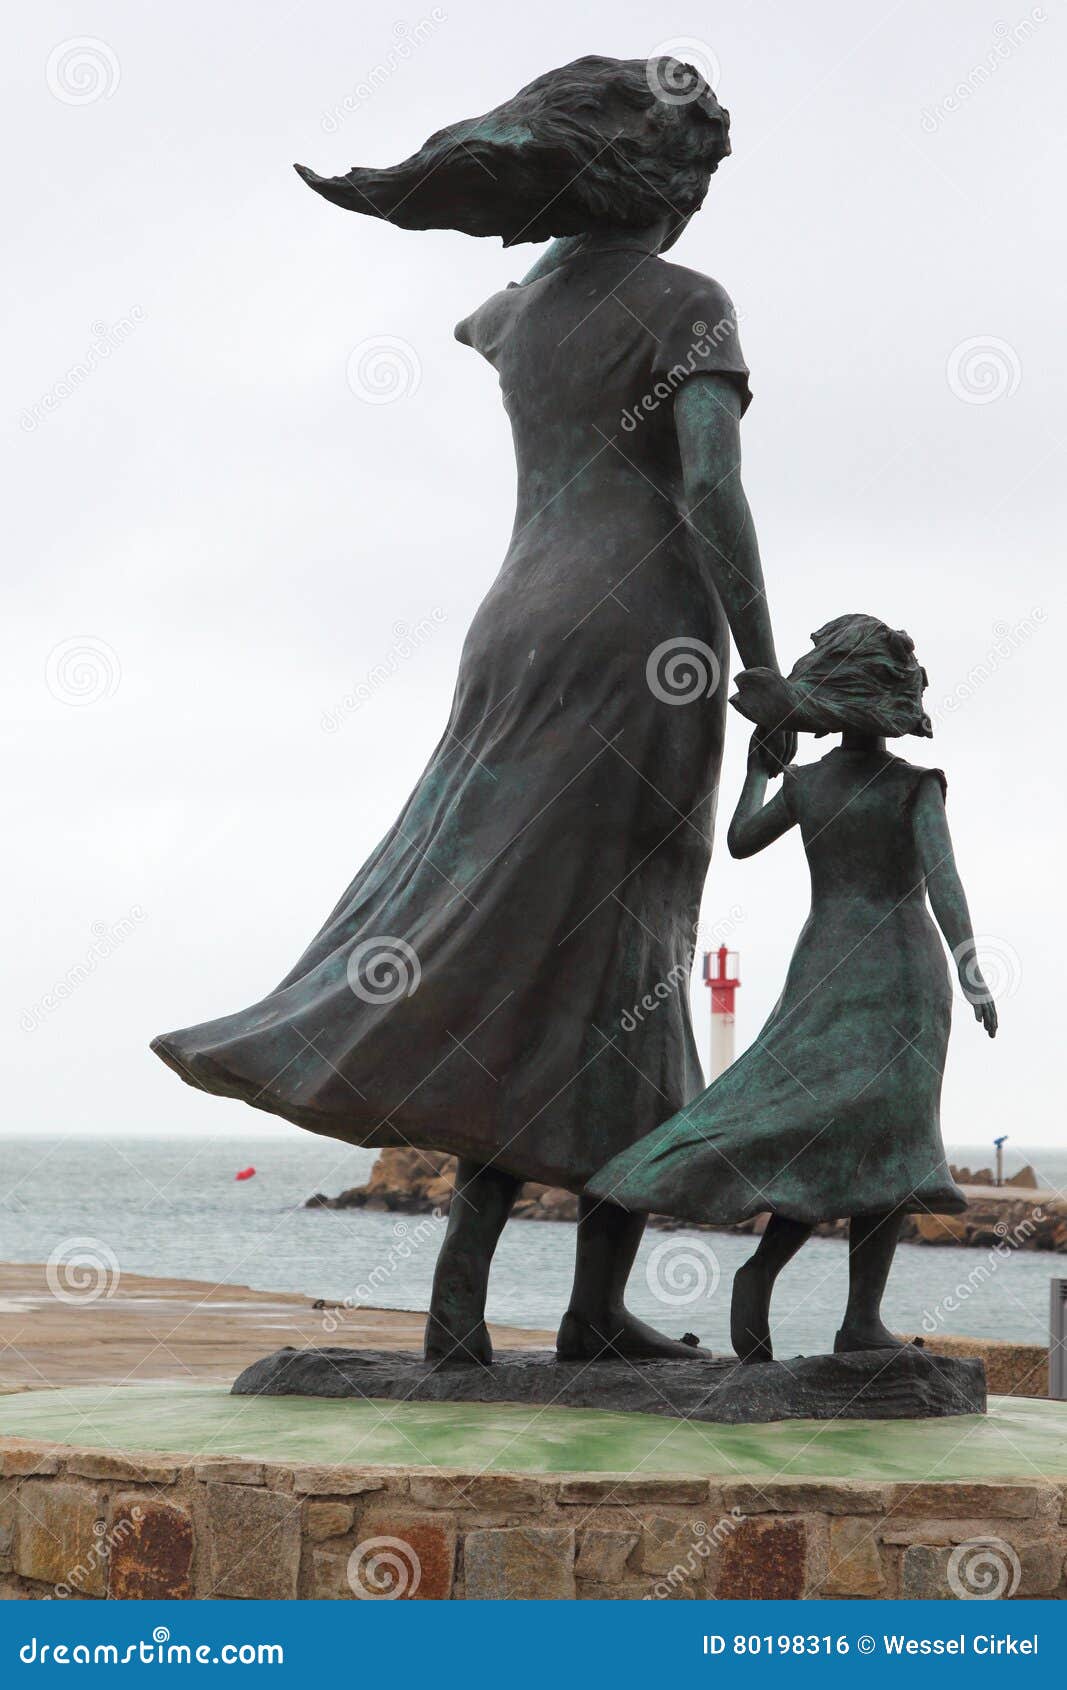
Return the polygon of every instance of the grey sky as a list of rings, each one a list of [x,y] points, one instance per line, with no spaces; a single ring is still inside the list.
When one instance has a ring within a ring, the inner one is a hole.
[[[272,1118],[182,1088],[146,1050],[151,1034],[246,1006],[282,977],[396,814],[444,725],[463,634],[506,549],[514,490],[510,441],[492,370],[450,335],[454,322],[532,263],[536,248],[394,230],[325,205],[291,173],[296,158],[325,173],[400,160],[437,127],[491,107],[538,73],[588,51],[640,58],[677,40],[701,45],[733,120],[734,151],[672,258],[717,277],[736,301],[756,398],[744,424],[746,467],[782,658],[791,664],[820,622],[851,609],[910,629],[930,674],[936,740],[901,749],[945,767],[960,864],[1001,1006],[1001,1036],[990,1046],[959,999],[943,1110],[947,1141],[1061,1139],[1062,615],[1059,574],[1064,518],[1064,11],[1055,0],[1040,6],[723,2],[714,8],[552,0],[526,11],[470,0],[399,10],[392,3],[157,7],[91,0],[23,9],[2,58],[8,165],[9,563],[3,668],[6,758],[6,1130],[264,1131]],[[748,731],[732,721],[704,927],[725,921],[742,961],[738,1038],[747,1044],[775,1000],[807,903],[807,875],[796,835],[744,864],[725,855],[725,824],[741,778]],[[376,372],[403,390],[391,403],[369,403],[357,346],[386,341]],[[695,989],[699,1034],[706,1047],[706,993]]]

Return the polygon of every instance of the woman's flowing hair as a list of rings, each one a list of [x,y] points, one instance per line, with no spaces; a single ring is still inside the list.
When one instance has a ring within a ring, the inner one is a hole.
[[[412,229],[449,228],[477,236],[499,235],[507,245],[587,232],[606,224],[644,228],[669,213],[680,227],[702,205],[711,175],[729,151],[729,116],[699,72],[670,58],[624,61],[590,55],[540,77],[491,112],[437,132],[406,162],[388,169],[353,168],[344,176],[324,179],[300,164],[295,169],[310,186],[335,204]]]
[[[813,649],[798,660],[787,678],[762,667],[745,671],[737,677],[737,693],[729,700],[740,713],[764,729],[785,727],[818,735],[852,729],[878,736],[898,737],[907,734],[932,738],[932,724],[921,703],[928,677],[915,656],[914,642],[904,630],[894,630],[872,616],[851,613],[831,621],[812,635]]]

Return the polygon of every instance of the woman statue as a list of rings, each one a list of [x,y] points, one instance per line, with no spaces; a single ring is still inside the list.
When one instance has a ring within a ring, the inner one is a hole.
[[[484,1310],[491,1256],[521,1183],[532,1179],[582,1192],[588,1176],[688,1102],[702,1084],[686,999],[699,903],[710,855],[727,697],[718,683],[732,634],[744,665],[778,670],[756,539],[740,478],[739,423],[750,396],[731,303],[719,284],[662,258],[704,199],[711,174],[729,151],[728,115],[695,72],[674,62],[586,58],[542,77],[486,116],[438,133],[405,165],[325,180],[298,166],[311,187],[339,205],[410,228],[441,228],[552,244],[525,279],[488,298],[455,332],[496,368],[514,433],[519,487],[508,554],[467,635],[449,724],[407,805],[291,972],[252,1008],[156,1039],[154,1049],[186,1080],[354,1145],[422,1147],[458,1156],[455,1194],[435,1276],[425,1350],[439,1364],[491,1360]],[[574,1291],[556,1343],[561,1358],[693,1356],[694,1351],[635,1320],[622,1299],[644,1222],[616,1204],[580,1201]],[[672,990],[637,1026],[627,1012],[660,981]],[[768,737],[768,758],[787,763],[796,740],[782,731]]]

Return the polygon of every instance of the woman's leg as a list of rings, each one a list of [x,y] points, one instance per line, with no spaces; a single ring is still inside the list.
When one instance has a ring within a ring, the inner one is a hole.
[[[575,1274],[569,1307],[557,1335],[557,1355],[562,1361],[622,1358],[634,1360],[662,1358],[691,1359],[708,1355],[698,1347],[668,1338],[630,1314],[624,1303],[625,1288],[645,1225],[645,1216],[633,1214],[608,1201],[579,1197]]]
[[[769,1319],[771,1294],[777,1276],[811,1235],[811,1225],[771,1214],[756,1252],[735,1274],[731,1305],[731,1342],[740,1360],[745,1363],[769,1362],[773,1357]]]
[[[850,1281],[848,1301],[842,1326],[835,1339],[834,1352],[905,1348],[881,1322],[880,1306],[898,1239],[904,1211],[895,1210],[872,1215],[853,1217],[850,1223]]]
[[[423,1350],[427,1359],[450,1364],[491,1363],[493,1348],[483,1319],[489,1274],[494,1251],[522,1181],[498,1169],[460,1158],[457,1167],[446,1235],[437,1258]]]

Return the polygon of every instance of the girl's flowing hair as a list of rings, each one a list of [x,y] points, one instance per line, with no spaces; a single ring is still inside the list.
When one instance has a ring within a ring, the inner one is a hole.
[[[437,132],[406,162],[388,169],[354,167],[344,176],[325,178],[297,164],[302,180],[335,204],[412,229],[449,228],[477,236],[500,235],[506,245],[584,233],[606,224],[643,228],[672,212],[679,228],[702,204],[712,172],[729,152],[729,114],[697,71],[670,58],[626,61],[590,55],[540,77],[491,112]]]
[[[921,703],[927,683],[926,670],[917,662],[913,639],[903,630],[894,630],[872,616],[851,613],[829,622],[812,635],[813,649],[798,660],[787,678],[762,667],[745,671],[737,677],[737,693],[729,700],[740,713],[764,729],[783,727],[820,734],[853,729],[879,736],[897,737],[907,734],[932,738],[932,724]]]

